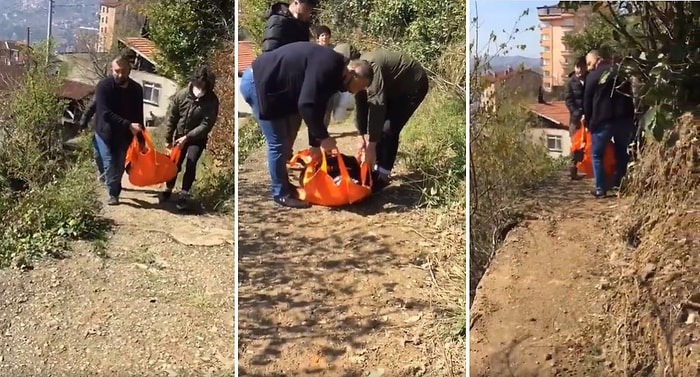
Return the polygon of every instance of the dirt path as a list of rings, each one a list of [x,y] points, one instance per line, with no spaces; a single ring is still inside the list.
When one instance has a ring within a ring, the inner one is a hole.
[[[115,222],[114,234],[107,246],[107,258],[96,257],[87,244],[78,244],[67,259],[41,261],[32,271],[0,270],[0,377],[85,376],[232,376],[234,367],[233,353],[234,325],[234,257],[232,220],[214,216],[185,216],[173,213],[172,208],[161,209],[153,192],[125,191],[122,198],[122,206],[105,208],[105,216]]]
[[[577,336],[603,312],[605,303],[602,293],[607,284],[603,266],[610,258],[605,247],[615,242],[604,237],[610,218],[621,204],[617,199],[594,200],[587,192],[592,185],[590,180],[572,182],[562,177],[548,187],[537,191],[532,199],[537,203],[537,218],[512,231],[479,285],[471,313],[470,348],[470,374],[479,377],[496,377],[597,376],[602,374],[596,361],[598,350],[581,346]]]
[[[268,180],[264,150],[258,150],[239,169],[239,376],[382,376],[386,377],[448,375],[444,370],[434,374],[441,366],[430,362],[430,349],[421,340],[427,326],[434,326],[434,315],[424,289],[429,275],[423,267],[425,253],[435,247],[419,213],[406,205],[414,201],[404,189],[396,188],[352,208],[336,210],[320,207],[304,210],[288,210],[277,206],[269,199]],[[346,125],[331,125],[342,151],[353,154],[353,127]],[[296,147],[305,149],[306,138],[301,136]]]

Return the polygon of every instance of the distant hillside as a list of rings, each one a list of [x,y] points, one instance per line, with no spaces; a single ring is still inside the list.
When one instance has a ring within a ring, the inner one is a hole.
[[[531,69],[539,73],[541,73],[540,59],[536,58],[532,58],[520,56],[497,56],[490,59],[491,66],[491,70],[498,72],[504,70],[510,66],[514,69],[518,68],[522,64],[527,68]],[[473,59],[472,64],[473,66]]]

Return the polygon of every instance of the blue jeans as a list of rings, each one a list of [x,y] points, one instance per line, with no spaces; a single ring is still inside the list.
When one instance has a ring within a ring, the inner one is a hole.
[[[273,120],[261,120],[259,114],[259,109],[258,98],[251,69],[247,69],[242,76],[240,86],[241,95],[251,108],[254,116],[266,140],[267,152],[267,161],[271,182],[271,190],[273,198],[282,198],[290,195],[292,187],[289,178],[287,167],[287,162],[291,159],[292,155],[294,142],[297,136],[301,123],[301,119],[299,115],[295,115]]]
[[[104,168],[104,164],[98,147],[97,136],[96,134],[93,134],[92,142],[93,146],[93,151],[95,163],[97,167],[99,174],[101,180],[104,180],[104,175],[105,171]]]
[[[126,153],[128,149],[128,146],[124,148],[116,148],[111,146],[104,142],[104,140],[97,135],[95,135],[95,142],[98,153],[102,160],[103,164],[104,180],[107,187],[108,193],[111,198],[119,198],[122,188],[121,182],[125,167]]]
[[[604,154],[608,142],[614,139],[614,149],[616,170],[613,179],[611,187],[619,187],[623,178],[626,174],[629,160],[629,155],[627,149],[632,137],[634,124],[632,120],[612,120],[601,125],[596,131],[591,133],[593,168],[595,180],[596,191],[604,193],[609,188],[603,162]]]

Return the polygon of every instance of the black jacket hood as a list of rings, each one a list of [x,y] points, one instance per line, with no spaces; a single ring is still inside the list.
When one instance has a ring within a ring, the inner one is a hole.
[[[289,4],[282,2],[278,2],[271,5],[266,15],[265,16],[266,19],[270,17],[275,15],[279,16],[288,17],[293,17],[290,11],[289,10]]]

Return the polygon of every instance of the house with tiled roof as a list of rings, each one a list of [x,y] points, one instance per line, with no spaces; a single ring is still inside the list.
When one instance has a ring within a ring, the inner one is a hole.
[[[238,100],[237,113],[242,117],[251,115],[252,111],[249,106],[245,101],[240,93],[240,78],[243,74],[244,71],[251,67],[252,63],[256,57],[253,41],[238,41],[236,50],[237,58],[237,70],[236,93]]]
[[[153,121],[157,118],[163,118],[166,114],[168,105],[172,97],[178,90],[178,85],[173,81],[158,74],[158,70],[157,55],[160,53],[158,48],[152,40],[144,37],[129,37],[119,39],[118,44],[121,51],[127,50],[131,52],[127,55],[132,64],[132,71],[130,77],[142,85],[144,94],[144,115],[146,118],[146,122]]]
[[[489,108],[495,108],[498,104],[499,93],[502,94],[507,93],[507,98],[513,98],[513,96],[518,96],[526,98],[536,98],[542,85],[542,76],[534,70],[522,68],[518,69],[506,68],[508,69],[498,72],[486,72],[483,76],[486,85],[480,100],[480,105]]]
[[[550,156],[556,158],[569,156],[570,152],[571,140],[569,133],[569,112],[564,101],[557,101],[548,103],[537,103],[528,105],[528,110],[537,117],[538,123],[529,131],[536,142],[541,143],[546,147]]]

